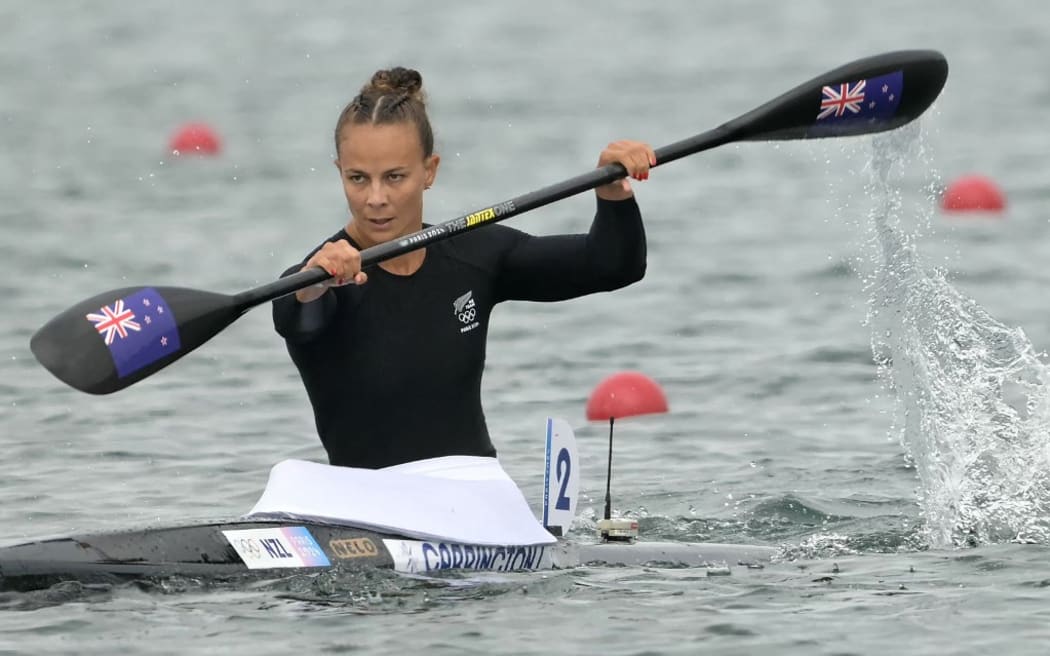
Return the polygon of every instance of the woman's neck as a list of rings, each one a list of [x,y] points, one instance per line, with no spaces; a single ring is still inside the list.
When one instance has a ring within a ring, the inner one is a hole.
[[[390,273],[401,276],[408,276],[417,272],[422,266],[426,256],[426,249],[424,248],[385,261],[379,264],[379,267]]]
[[[421,268],[426,256],[426,248],[422,248],[382,262],[378,265],[386,271],[395,275],[406,276],[412,275]],[[352,221],[345,226],[345,231],[362,251],[377,244],[363,238]],[[387,241],[398,240],[406,235],[398,235]],[[418,229],[422,229],[421,223]]]

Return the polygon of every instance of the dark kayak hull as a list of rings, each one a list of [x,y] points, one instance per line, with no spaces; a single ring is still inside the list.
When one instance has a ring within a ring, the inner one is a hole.
[[[562,541],[554,545],[499,546],[462,544],[419,540],[357,528],[295,521],[253,521],[249,522],[221,522],[88,535],[34,541],[0,548],[0,590],[25,590],[43,589],[64,581],[117,583],[131,580],[182,576],[219,581],[254,576],[273,576],[294,571],[314,571],[338,567],[391,569],[411,573],[426,574],[443,570],[491,571],[516,571],[572,567],[584,564],[637,565],[652,563],[698,567],[760,566],[774,556],[773,548],[739,545],[660,543],[653,542],[578,544]]]
[[[344,527],[282,522],[218,522],[198,525],[147,529],[43,540],[0,548],[0,589],[40,589],[68,579],[86,582],[117,582],[127,580],[176,576],[219,578],[234,578],[252,571],[223,531],[278,529],[291,526],[307,528],[332,564],[343,562],[369,567],[393,568],[393,561],[382,540],[385,536],[369,531]],[[367,547],[352,554],[344,547],[354,543]],[[259,570],[278,570],[286,568],[273,567]]]

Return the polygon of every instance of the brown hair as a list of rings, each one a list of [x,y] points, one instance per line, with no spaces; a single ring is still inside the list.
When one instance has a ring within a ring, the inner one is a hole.
[[[338,118],[335,130],[335,143],[337,155],[339,150],[340,134],[346,124],[390,124],[402,122],[412,122],[417,128],[425,158],[433,154],[434,141],[432,129],[426,111],[426,100],[422,85],[422,77],[418,71],[401,67],[376,71],[369,82],[361,88],[360,92],[343,110]]]

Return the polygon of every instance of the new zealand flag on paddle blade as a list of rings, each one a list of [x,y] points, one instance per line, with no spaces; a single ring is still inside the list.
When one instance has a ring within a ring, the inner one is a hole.
[[[93,324],[110,352],[119,377],[123,378],[179,350],[180,342],[174,315],[161,295],[154,288],[145,288],[86,315],[86,319]]]
[[[887,120],[893,118],[900,103],[903,86],[903,71],[896,71],[885,75],[827,86],[823,86],[820,108],[816,119],[817,125],[837,125],[857,121]]]

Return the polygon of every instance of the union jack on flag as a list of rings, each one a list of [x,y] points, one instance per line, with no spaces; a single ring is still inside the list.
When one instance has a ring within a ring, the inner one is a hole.
[[[86,314],[87,319],[93,322],[99,333],[104,335],[105,345],[112,345],[116,335],[122,339],[127,338],[129,330],[136,331],[142,330],[140,324],[135,321],[135,314],[129,309],[125,308],[124,299],[119,299],[111,306],[103,306],[100,310],[101,314],[95,313]]]
[[[861,80],[852,84],[848,83],[843,83],[837,86],[823,86],[822,91],[823,98],[821,104],[821,111],[817,118],[822,119],[832,115],[837,116],[843,116],[847,110],[854,114],[860,113],[865,97],[864,93],[866,85],[866,80]]]
[[[85,315],[100,335],[113,361],[118,377],[125,377],[179,351],[182,346],[174,311],[158,290],[153,288],[141,288],[104,306],[97,312],[92,312]]]
[[[820,104],[816,119],[817,125],[826,125],[832,130],[841,125],[862,121],[867,122],[893,119],[900,104],[904,83],[903,71],[899,70],[878,76],[822,86]]]

